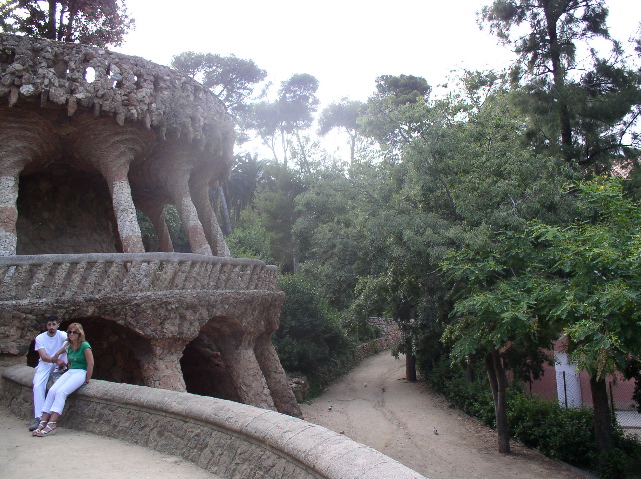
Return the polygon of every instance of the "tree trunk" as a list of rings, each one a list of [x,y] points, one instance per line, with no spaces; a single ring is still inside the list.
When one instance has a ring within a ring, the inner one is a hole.
[[[594,376],[590,376],[590,381],[591,393],[594,411],[594,424],[595,436],[597,448],[601,454],[606,453],[612,450],[614,446],[613,426],[608,399],[606,382],[604,378],[598,379]]]
[[[350,167],[354,168],[355,162],[356,140],[356,134],[351,134],[348,130],[348,134],[350,135]]]
[[[57,12],[56,14],[57,6],[57,0],[49,0],[48,18],[47,31],[47,38],[54,40],[56,40],[56,20]]]
[[[411,346],[411,342],[407,341],[405,350],[406,362],[406,380],[413,382],[417,380],[416,369],[416,359],[414,355]]]
[[[498,449],[500,453],[510,453],[509,431],[507,415],[506,398],[506,386],[507,384],[506,373],[502,363],[499,351],[495,350],[486,356],[485,365],[492,392],[496,417],[496,423],[498,438]]]
[[[561,140],[562,155],[566,161],[573,161],[573,136],[569,110],[567,103],[565,88],[565,73],[561,61],[561,49],[558,39],[558,30],[557,25],[560,18],[559,13],[554,11],[549,4],[545,4],[544,8],[550,45],[549,50],[552,67],[552,72],[554,85],[557,95],[557,106],[558,110]]]
[[[465,377],[468,382],[472,382],[474,378],[474,369],[471,360],[468,359],[465,372]]]
[[[222,186],[219,185],[217,188],[220,200],[220,208],[223,221],[222,228],[225,236],[229,236],[233,231],[225,195]]]

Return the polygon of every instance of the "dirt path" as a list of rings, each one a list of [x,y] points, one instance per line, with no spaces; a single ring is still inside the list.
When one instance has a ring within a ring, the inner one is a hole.
[[[450,408],[445,400],[428,390],[424,383],[411,383],[404,380],[404,357],[397,361],[386,351],[365,360],[351,372],[310,403],[301,405],[305,419],[346,435],[352,439],[370,446],[410,467],[430,479],[500,479],[506,478],[535,479],[586,479],[582,475],[513,442],[511,455],[498,454],[496,433],[458,410]]]
[[[18,419],[4,407],[0,407],[0,418],[2,422],[0,429],[0,478],[5,479],[43,478],[48,479],[89,477],[97,479],[218,479],[216,476],[179,457],[161,453],[144,447],[113,439],[71,429],[61,428],[53,436],[44,438],[33,437],[27,429],[28,422]]]

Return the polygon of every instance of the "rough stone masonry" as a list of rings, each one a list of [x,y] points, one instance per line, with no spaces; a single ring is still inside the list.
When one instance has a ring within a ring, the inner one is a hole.
[[[84,325],[96,357],[96,378],[215,396],[299,416],[300,412],[271,341],[285,296],[277,287],[275,267],[253,260],[231,258],[209,198],[209,191],[228,178],[233,160],[234,124],[221,101],[197,82],[169,68],[138,58],[88,46],[2,34],[0,38],[0,366],[28,362],[30,345],[47,315],[56,314],[66,324],[77,320]],[[165,205],[175,205],[188,238],[190,253],[175,253],[165,219]],[[146,244],[137,219],[142,213],[152,222],[158,241],[152,246]]]

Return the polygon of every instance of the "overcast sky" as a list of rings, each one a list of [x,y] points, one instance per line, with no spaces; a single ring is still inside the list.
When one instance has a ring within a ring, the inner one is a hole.
[[[185,51],[210,52],[253,60],[276,85],[296,73],[309,73],[320,81],[318,94],[323,105],[347,97],[354,100],[365,100],[374,90],[376,77],[385,74],[397,75],[408,74],[424,77],[435,88],[446,81],[451,70],[463,68],[471,69],[500,68],[507,66],[512,58],[507,48],[497,45],[496,38],[478,28],[476,12],[492,0],[404,0],[393,2],[373,2],[369,0],[326,0],[315,2],[300,0],[253,0],[231,1],[193,0],[171,1],[125,0],[129,13],[136,21],[136,29],[126,37],[125,43],[118,51],[168,65],[174,55]],[[622,42],[635,34],[641,21],[641,0],[609,0],[611,34]]]

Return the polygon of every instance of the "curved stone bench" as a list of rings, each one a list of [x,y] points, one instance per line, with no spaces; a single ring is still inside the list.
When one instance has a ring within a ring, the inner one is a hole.
[[[406,479],[419,479],[423,476],[373,449],[323,427],[272,411],[224,400],[153,388],[93,380],[68,398],[67,408],[74,413],[62,414],[61,426],[85,431],[122,440],[181,457],[221,477],[243,479],[251,478]],[[32,416],[32,395],[31,386],[34,370],[28,366],[18,365],[6,368],[3,372],[0,393],[1,399],[12,412],[26,419]]]

